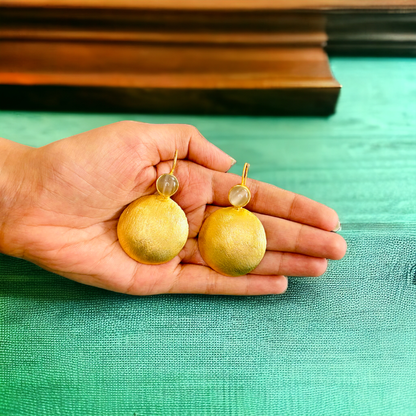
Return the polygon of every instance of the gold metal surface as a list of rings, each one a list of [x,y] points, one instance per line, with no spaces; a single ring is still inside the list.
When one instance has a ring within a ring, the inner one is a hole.
[[[263,226],[258,218],[254,214],[243,208],[228,207],[220,209],[211,214],[204,223],[200,231],[198,239],[199,249],[204,260],[211,268],[220,273],[229,276],[240,276],[249,273],[255,269],[263,258],[266,250],[266,235]]]
[[[250,165],[246,163],[243,170],[241,185],[237,185],[230,189],[245,188],[248,192],[248,199],[243,204],[232,207],[219,209],[208,217],[201,228],[198,239],[199,250],[205,262],[214,270],[222,274],[229,276],[240,276],[251,272],[257,267],[263,258],[266,250],[267,241],[265,231],[263,226],[259,219],[253,214],[247,210],[241,207],[245,205],[249,202],[251,194],[246,185],[248,170]]]
[[[245,163],[243,168],[242,179],[241,186],[246,186],[246,182],[248,174],[248,169],[249,171],[250,164],[246,163]]]
[[[173,175],[177,164],[178,150],[176,150],[175,153],[173,162],[172,167],[170,173],[170,175]]]
[[[131,203],[123,212],[118,220],[117,232],[120,245],[129,256],[140,263],[151,264],[160,264],[168,262],[178,255],[186,243],[190,231],[185,213],[176,202],[169,198],[176,192],[179,186],[179,182],[173,174],[177,163],[178,152],[176,149],[172,168],[169,174],[162,174],[155,183],[159,194],[142,197]],[[159,183],[169,179],[170,183],[167,188]]]
[[[123,211],[118,223],[117,232],[120,244],[124,251],[132,258],[141,263],[150,264],[161,264],[172,260],[182,249],[187,241],[189,230],[187,219],[185,214],[178,204],[169,198],[159,195],[152,195],[142,197],[133,202]]]

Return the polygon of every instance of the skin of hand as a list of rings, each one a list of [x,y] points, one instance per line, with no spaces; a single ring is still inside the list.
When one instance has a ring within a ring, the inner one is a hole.
[[[247,183],[253,197],[246,208],[256,214],[263,224],[267,234],[267,251],[265,257],[252,274],[239,277],[227,277],[217,273],[205,265],[198,251],[197,236],[204,219],[219,207],[229,206],[228,193],[231,187],[241,182],[241,176],[226,173],[234,162],[230,157],[205,139],[194,127],[186,125],[155,125],[130,121],[123,121],[60,140],[39,148],[32,148],[1,139],[0,146],[0,216],[0,251],[32,262],[47,270],[84,284],[133,295],[150,295],[166,293],[189,293],[243,295],[279,294],[285,291],[288,285],[286,276],[319,276],[325,272],[328,259],[341,259],[347,250],[345,240],[339,235],[330,231],[335,229],[339,223],[338,216],[334,210],[300,195],[249,178]],[[118,218],[125,207],[136,198],[155,193],[155,181],[162,174],[170,171],[174,154],[178,148],[178,162],[175,172],[180,184],[179,190],[173,198],[187,214],[190,232],[189,238],[182,252],[170,262],[160,265],[146,265],[138,263],[125,254],[118,242],[116,230]]]

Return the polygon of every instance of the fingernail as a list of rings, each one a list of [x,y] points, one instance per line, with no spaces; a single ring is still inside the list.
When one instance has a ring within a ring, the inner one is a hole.
[[[236,164],[236,160],[234,158],[230,157],[231,161],[231,166],[232,166]]]
[[[333,231],[332,229],[332,232],[338,232],[342,230],[342,228],[339,220],[336,227]]]

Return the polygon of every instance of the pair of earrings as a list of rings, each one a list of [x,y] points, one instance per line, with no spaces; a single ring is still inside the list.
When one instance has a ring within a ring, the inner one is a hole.
[[[169,198],[176,193],[179,187],[179,180],[173,175],[177,161],[177,152],[176,150],[172,168],[169,174],[163,174],[157,179],[156,186],[158,194],[142,197],[131,203],[123,212],[120,217],[117,228],[117,232],[120,244],[124,251],[132,258],[141,263],[148,264],[160,264],[168,262],[178,255],[186,243],[189,231],[186,215],[176,202]],[[256,268],[261,261],[266,251],[266,236],[263,226],[257,217],[243,207],[249,203],[251,196],[250,191],[246,185],[249,164],[245,163],[241,183],[230,189],[229,196],[231,207],[218,209],[206,219],[201,228],[198,238],[199,250],[203,259],[213,270],[228,276],[239,276],[247,274]]]

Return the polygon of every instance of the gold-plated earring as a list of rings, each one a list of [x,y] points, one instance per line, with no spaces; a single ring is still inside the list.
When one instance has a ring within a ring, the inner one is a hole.
[[[248,170],[250,165],[246,163],[243,170],[241,185],[234,186],[229,193],[229,202],[234,206],[217,210],[206,219],[200,231],[198,239],[199,250],[205,262],[215,271],[228,276],[240,276],[251,272],[258,266],[265,254],[267,241],[264,227],[258,218],[249,211],[243,208],[248,204],[252,196],[246,185]]]
[[[120,245],[129,256],[140,263],[149,264],[160,264],[168,262],[178,255],[187,241],[189,230],[187,219],[183,210],[170,197],[176,193],[179,187],[179,180],[173,175],[176,165],[178,152],[176,150],[171,173],[161,175],[156,182],[157,194],[142,197],[134,201],[124,210],[119,219],[117,230]]]

